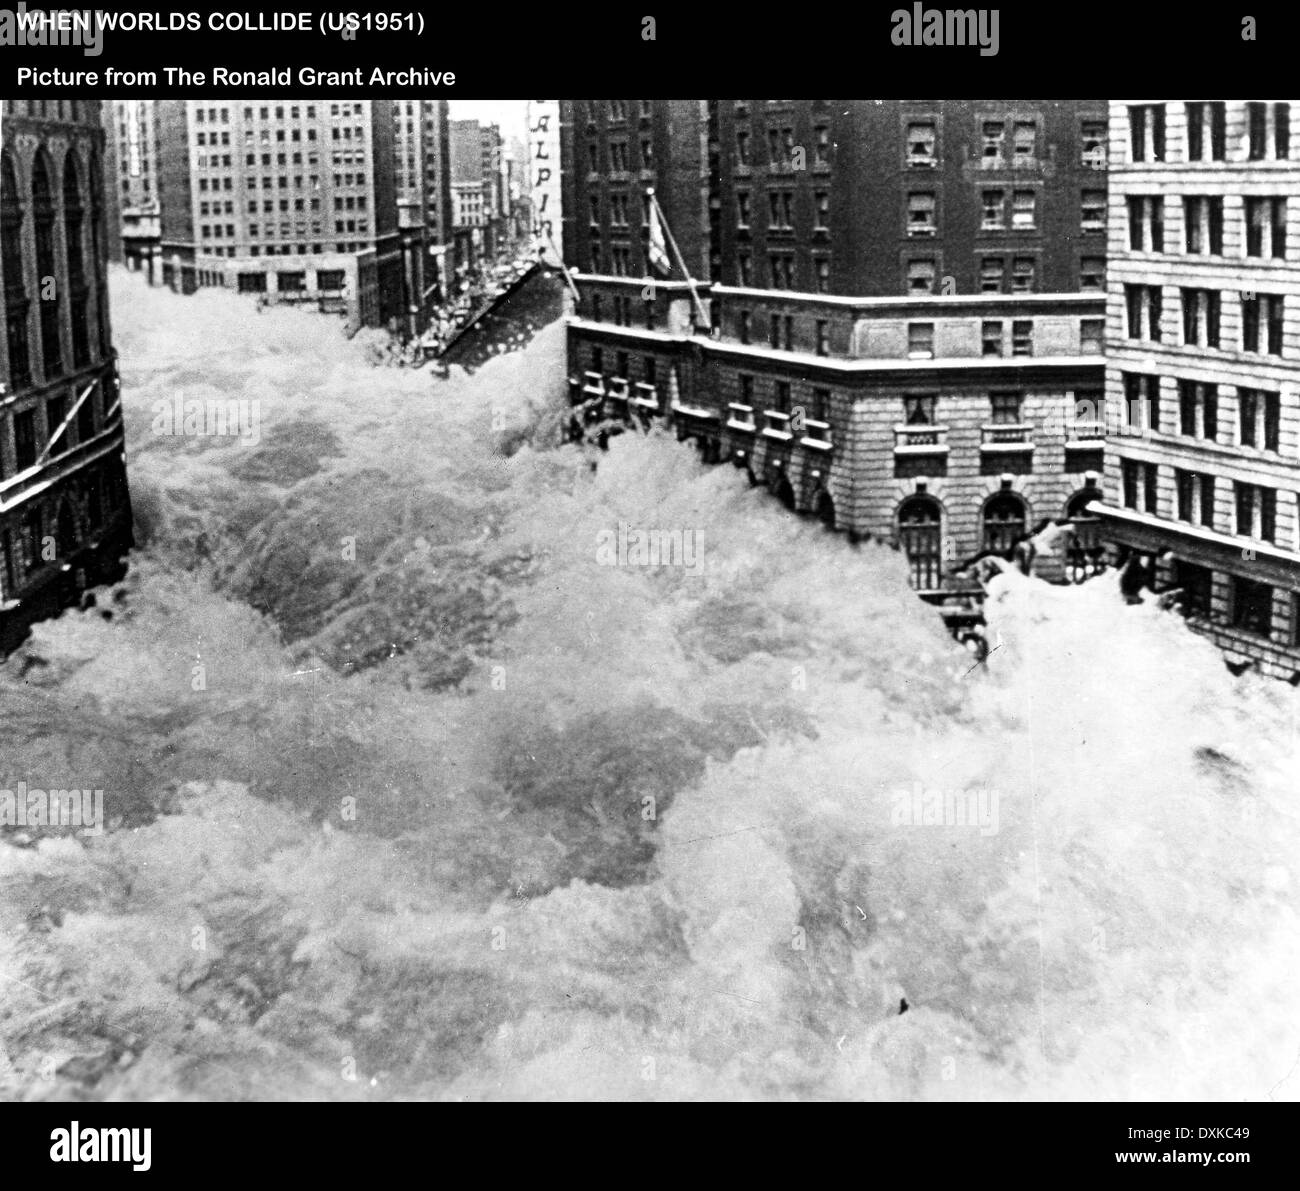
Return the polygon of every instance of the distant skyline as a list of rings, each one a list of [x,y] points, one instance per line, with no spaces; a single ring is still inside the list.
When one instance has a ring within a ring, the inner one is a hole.
[[[482,124],[498,123],[503,137],[508,141],[515,137],[526,141],[527,121],[527,100],[456,100],[449,100],[449,114],[451,119],[476,119]]]

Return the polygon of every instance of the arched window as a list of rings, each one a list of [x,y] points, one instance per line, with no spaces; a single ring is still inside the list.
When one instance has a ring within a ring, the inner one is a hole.
[[[990,499],[984,508],[984,549],[1000,553],[1009,552],[1020,537],[1024,534],[1026,526],[1026,508],[1022,499],[1013,493],[1003,492]]]
[[[1067,551],[1067,573],[1072,582],[1081,582],[1104,569],[1104,549],[1100,537],[1101,519],[1087,510],[1088,503],[1103,498],[1099,488],[1089,486],[1072,495],[1066,506],[1066,516],[1072,524],[1072,534]]]
[[[904,501],[897,512],[900,543],[909,560],[912,586],[918,590],[935,590],[941,585],[941,508],[934,498],[924,495],[914,495]]]
[[[60,295],[55,250],[55,208],[47,156],[43,151],[38,153],[33,166],[32,201],[44,379],[49,381],[62,372],[62,355],[60,339]]]
[[[28,300],[26,293],[21,229],[24,215],[13,158],[6,152],[0,155],[0,265],[3,269],[9,373],[9,383],[15,391],[31,385],[31,377],[27,327]]]
[[[64,220],[74,368],[83,368],[90,362],[89,314],[88,307],[89,290],[86,273],[84,250],[82,240],[84,211],[75,152],[70,149],[65,159],[63,193]]]
[[[110,352],[110,341],[106,260],[104,254],[105,239],[103,192],[98,154],[92,149],[89,160],[91,264],[96,284],[99,354],[101,359],[108,359]]]

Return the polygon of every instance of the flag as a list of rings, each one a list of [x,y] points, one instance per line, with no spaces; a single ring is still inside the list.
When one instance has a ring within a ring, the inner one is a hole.
[[[663,226],[660,219],[658,203],[651,191],[650,197],[649,214],[648,260],[651,267],[667,274],[671,272],[671,265],[667,250]]]

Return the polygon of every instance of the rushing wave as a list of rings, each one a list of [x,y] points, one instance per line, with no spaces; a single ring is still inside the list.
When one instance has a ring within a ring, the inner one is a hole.
[[[333,320],[206,291],[186,299],[114,276],[132,491],[142,543],[127,581],[92,607],[44,624],[0,672],[4,784],[104,788],[110,829],[99,836],[29,828],[0,835],[0,1087],[10,1097],[1297,1098],[1297,692],[1226,671],[1214,650],[1158,609],[1126,606],[1109,578],[1066,590],[1008,573],[993,582],[989,660],[978,667],[909,591],[901,557],[787,514],[728,466],[709,468],[665,435],[624,434],[599,456],[560,441],[565,406],[562,326],[466,375],[375,366],[376,342],[344,339]],[[256,437],[157,434],[154,403],[249,399],[261,420]],[[657,567],[608,548],[654,532],[679,549]]]

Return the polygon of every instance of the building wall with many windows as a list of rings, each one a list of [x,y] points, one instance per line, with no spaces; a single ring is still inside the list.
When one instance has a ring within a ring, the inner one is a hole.
[[[1257,662],[1265,672],[1288,679],[1300,673],[1300,220],[1300,145],[1290,134],[1297,101],[1118,101],[1111,103],[1107,400],[1115,412],[1106,457],[1117,484],[1103,511],[1105,535],[1121,547],[1154,556],[1156,584],[1174,590],[1189,620],[1225,648],[1231,662]]]
[[[104,132],[99,101],[4,100],[3,141],[0,145],[0,281],[5,332],[0,338],[0,631],[0,653],[12,647],[32,618],[58,609],[90,585],[121,576],[121,561],[132,542],[116,364],[109,327],[104,185]]]
[[[861,296],[1102,291],[1104,286],[1107,111],[1105,101],[1002,101],[738,100],[716,102],[718,256],[726,284]]]

